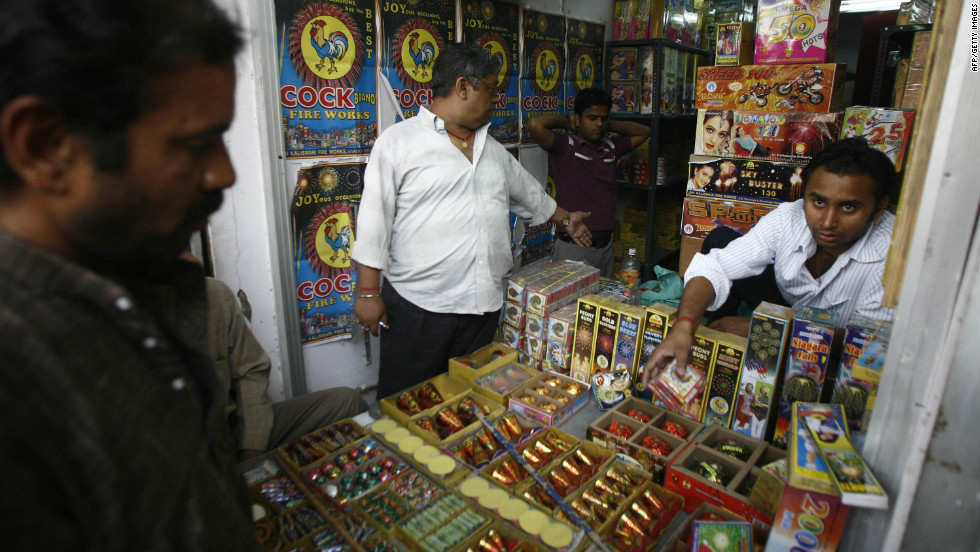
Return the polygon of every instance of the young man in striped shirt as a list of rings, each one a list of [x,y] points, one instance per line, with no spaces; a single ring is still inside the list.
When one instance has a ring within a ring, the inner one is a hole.
[[[734,316],[740,302],[745,301],[752,310],[763,300],[793,307],[811,306],[835,311],[842,326],[854,312],[879,320],[891,319],[894,311],[881,305],[883,290],[881,282],[894,222],[894,214],[885,211],[896,177],[891,160],[859,138],[838,141],[815,156],[803,171],[804,197],[798,201],[784,203],[761,219],[749,232],[719,247],[706,241],[706,252],[695,256],[685,273],[685,288],[674,327],[644,367],[644,385],[674,359],[682,370],[686,365],[697,326],[706,314],[711,321],[708,327],[747,336],[750,318]]]

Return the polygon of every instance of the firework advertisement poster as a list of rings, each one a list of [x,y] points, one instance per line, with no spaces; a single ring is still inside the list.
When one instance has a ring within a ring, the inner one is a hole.
[[[279,47],[280,94],[286,158],[327,157],[368,155],[377,135],[376,84],[376,57],[374,49],[374,0],[315,1],[277,0],[276,6]]]
[[[566,61],[565,48],[565,17],[529,10],[523,10],[523,37],[524,43],[521,78],[522,144],[534,144],[527,130],[527,118],[537,115],[560,113],[564,113],[564,70]]]
[[[428,106],[431,102],[431,89],[430,85],[434,60],[446,45],[457,42],[456,15],[456,0],[405,0],[401,2],[381,0],[379,13],[381,18],[381,34],[380,57],[381,71],[391,85],[404,118],[409,118],[417,115],[419,106]]]
[[[293,259],[296,276],[296,295],[299,307],[302,343],[326,342],[349,338],[352,334],[353,308],[353,294],[356,276],[356,264],[351,258],[356,232],[355,226],[357,211],[363,187],[364,162],[338,162],[301,168],[297,171],[296,184],[290,207]]]
[[[605,25],[591,22],[567,18],[567,34],[568,70],[566,76],[566,104],[569,111],[574,110],[574,99],[582,89],[593,87],[602,89],[603,59],[603,50],[605,30]]]
[[[497,88],[502,94],[494,108],[491,117],[490,135],[504,146],[518,144],[519,78],[520,71],[519,54],[519,34],[514,23],[519,20],[520,9],[517,4],[500,0],[464,0],[462,4],[463,42],[480,46],[487,49],[502,61],[497,81]]]

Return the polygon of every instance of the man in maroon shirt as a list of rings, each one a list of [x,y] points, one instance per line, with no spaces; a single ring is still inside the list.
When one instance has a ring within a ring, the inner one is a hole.
[[[592,247],[582,247],[574,243],[568,235],[559,230],[552,260],[578,260],[599,268],[602,276],[613,277],[614,258],[611,238],[614,225],[617,191],[615,162],[645,141],[650,133],[650,129],[637,123],[608,119],[612,100],[603,90],[589,87],[580,91],[575,99],[574,112],[571,116],[551,114],[534,117],[528,121],[528,130],[532,137],[549,155],[551,170],[556,186],[558,203],[570,210],[592,212],[586,221],[592,234]],[[556,131],[562,129],[570,130],[571,135]]]

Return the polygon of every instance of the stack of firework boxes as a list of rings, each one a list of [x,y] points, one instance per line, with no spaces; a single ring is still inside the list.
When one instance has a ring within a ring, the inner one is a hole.
[[[565,354],[571,343],[571,334],[567,332],[568,323],[562,324],[563,314],[562,308],[568,306],[574,307],[578,298],[595,290],[599,277],[599,269],[575,262],[534,264],[515,273],[508,280],[500,330],[497,340],[519,351],[518,361],[534,369],[567,373]]]

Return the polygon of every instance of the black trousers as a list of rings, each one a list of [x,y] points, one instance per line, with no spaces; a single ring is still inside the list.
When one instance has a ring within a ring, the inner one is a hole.
[[[753,310],[763,301],[785,306],[790,306],[788,302],[783,298],[776,282],[773,265],[769,265],[761,274],[734,281],[728,299],[718,310],[706,312],[707,318],[712,321],[728,316],[736,316],[740,303],[744,301],[749,308]],[[715,248],[722,248],[742,235],[730,228],[722,226],[715,229],[710,232],[702,245],[701,253],[706,253]]]
[[[425,310],[405,299],[387,281],[383,284],[382,297],[385,304],[389,329],[380,329],[380,371],[377,398],[387,397],[446,371],[448,367],[448,359],[468,354],[492,342],[499,324],[500,310],[479,315],[465,314],[437,313]]]

